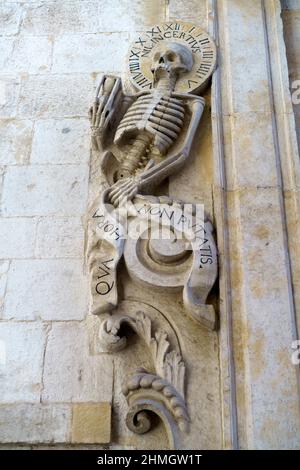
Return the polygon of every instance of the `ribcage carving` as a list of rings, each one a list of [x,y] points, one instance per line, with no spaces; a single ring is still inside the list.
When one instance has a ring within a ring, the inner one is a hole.
[[[116,132],[115,139],[116,143],[120,142],[124,135],[134,137],[144,132],[151,136],[152,144],[159,150],[161,154],[165,154],[169,148],[177,139],[183,125],[185,111],[183,103],[180,99],[172,97],[170,94],[158,95],[154,94],[148,95],[140,96],[136,101],[129,109],[121,121]]]

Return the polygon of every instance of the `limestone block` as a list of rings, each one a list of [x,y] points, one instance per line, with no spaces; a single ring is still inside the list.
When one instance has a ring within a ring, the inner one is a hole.
[[[93,356],[89,355],[89,341],[86,323],[71,322],[61,323],[54,323],[49,334],[48,342],[45,359],[44,380],[44,387],[42,397],[43,401],[48,402],[98,402],[102,401],[111,402],[112,398],[113,374],[113,368],[112,357],[104,355],[102,356]]]
[[[46,77],[42,76],[34,76],[24,77],[21,86],[20,97],[18,109],[18,113],[20,117],[29,117],[42,118],[80,116],[86,117],[88,110],[93,99],[95,84],[97,77],[86,74],[68,74],[62,75],[54,74]]]
[[[34,256],[35,235],[36,229],[36,220],[32,218],[0,218],[0,258],[29,258]]]
[[[83,165],[40,165],[42,166],[20,167],[9,167],[4,177],[2,203],[3,216],[64,215],[74,216],[84,214],[87,196],[87,167]]]
[[[31,121],[27,120],[2,120],[0,123],[0,165],[24,164],[28,163],[30,155],[32,138],[32,131],[33,125]]]
[[[112,2],[108,2],[105,0],[101,0],[99,8],[99,30],[107,32],[116,31],[132,31],[134,32],[146,29],[146,26],[150,26],[165,20],[165,2],[161,0],[155,0],[131,1],[130,4],[121,0],[115,0]]]
[[[6,322],[2,321],[0,324],[0,340],[4,342],[6,353],[6,364],[0,365],[1,377],[1,393],[0,397],[1,403],[12,403],[16,401],[39,401],[42,388],[42,373],[43,357],[46,340],[46,326],[39,322],[32,323],[16,322]]]
[[[223,121],[224,129],[224,142],[228,157],[233,159],[227,166],[233,170],[228,172],[227,181],[227,188],[230,190],[252,187],[274,187],[279,184],[277,175],[276,162],[276,156],[274,150],[274,145],[271,116],[270,113],[256,113],[251,112],[247,113],[235,114],[229,117],[225,116]]]
[[[71,419],[71,411],[70,406],[63,404],[59,405],[55,404],[48,405],[23,403],[13,404],[0,407],[0,441],[4,443],[12,443],[16,442],[31,443],[45,443],[65,442],[69,440],[69,436]]]
[[[298,405],[296,368],[291,361],[293,330],[288,302],[289,296],[285,248],[282,237],[282,224],[277,189],[244,190],[238,194],[230,193],[228,210],[231,215],[231,223],[238,227],[237,238],[231,240],[232,257],[231,262],[235,274],[232,278],[232,289],[234,316],[234,342],[237,377],[237,396],[239,409],[243,410],[245,405],[245,394],[251,393],[251,408],[254,419],[251,423],[251,433],[247,434],[247,439],[242,433],[241,446],[260,449],[279,448],[296,448],[299,444],[299,430]],[[239,417],[241,429],[247,429],[244,413],[240,411]]]
[[[15,3],[1,2],[0,9],[0,13],[1,35],[13,35],[18,34],[21,20],[22,10],[22,6]]]
[[[33,320],[39,318],[47,320],[80,320],[84,318],[87,312],[86,287],[86,280],[82,273],[82,263],[78,260],[22,260],[18,261],[13,261],[9,272],[5,305],[4,318],[13,318],[27,320]]]
[[[75,443],[104,443],[109,443],[111,434],[111,404],[108,402],[102,402],[98,403],[82,403],[73,405],[72,428],[72,434],[71,441]]]
[[[17,105],[19,96],[20,88],[20,81],[18,78],[10,76],[0,76],[0,118],[11,118],[17,115]]]
[[[190,22],[195,22],[204,29],[207,30],[207,0],[185,0],[184,2],[181,0],[170,0],[169,5],[169,17],[170,21],[174,19],[174,20],[178,20]]]
[[[35,125],[32,148],[31,163],[35,163],[42,164],[46,163],[50,164],[77,163],[85,163],[89,160],[90,147],[89,124],[88,119],[48,119],[36,121]]]
[[[223,10],[224,17],[222,20],[226,25],[226,42],[220,42],[220,50],[222,57],[226,57],[226,66],[230,68],[230,78],[226,73],[227,68],[223,67],[223,71],[222,82],[228,84],[227,92],[223,100],[223,110],[224,114],[248,112],[270,112],[269,95],[269,90],[265,50],[263,46],[265,39],[264,34],[263,20],[261,12],[261,0],[255,0],[247,2],[247,6],[239,0],[231,0],[229,8],[226,2],[221,2],[220,6]]]
[[[2,37],[0,40],[0,46],[2,53],[0,61],[1,61],[1,72],[13,74],[16,73],[26,73],[30,74],[43,73],[49,71],[51,63],[52,49],[52,42],[50,38],[46,37],[23,36],[13,37]]]
[[[70,33],[83,32],[97,32],[99,12],[98,1],[88,1],[75,0],[66,2],[56,1],[47,2],[39,1],[32,3],[26,4],[24,9],[25,13],[22,28],[26,34],[44,35],[49,34],[58,35],[66,31]]]
[[[80,218],[49,218],[47,217],[40,220],[38,226],[36,246],[36,256],[40,258],[78,258],[83,257],[84,241],[84,231]]]
[[[54,45],[53,60],[53,73],[75,73],[110,72],[114,73],[118,72],[122,72],[124,59],[126,57],[128,46],[128,33],[112,33],[110,34],[84,34],[71,36],[67,34],[57,38]],[[103,54],[99,53],[102,50],[106,52]]]

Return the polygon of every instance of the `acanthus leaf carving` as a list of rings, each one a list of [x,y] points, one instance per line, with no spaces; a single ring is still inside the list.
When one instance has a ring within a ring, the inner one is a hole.
[[[180,351],[171,348],[167,333],[159,328],[152,334],[152,323],[150,318],[141,311],[137,311],[134,317],[129,315],[114,315],[101,323],[99,334],[100,340],[108,352],[113,352],[122,349],[126,346],[126,338],[119,333],[123,324],[128,324],[140,337],[145,343],[151,353],[156,373],[150,373],[144,369],[137,370],[125,383],[122,390],[127,399],[130,408],[128,412],[130,427],[134,432],[140,433],[149,431],[151,421],[142,405],[145,399],[149,406],[149,399],[152,404],[152,412],[158,402],[162,414],[166,413],[170,415],[181,431],[188,431],[189,418],[184,398],[185,366]],[[138,401],[139,405],[137,415],[133,421],[132,415]]]

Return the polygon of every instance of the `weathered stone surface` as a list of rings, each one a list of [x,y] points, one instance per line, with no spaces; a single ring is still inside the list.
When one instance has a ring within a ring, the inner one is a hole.
[[[46,37],[24,36],[22,35],[17,38],[11,37],[4,37],[0,38],[0,46],[2,54],[0,59],[1,69],[1,73],[6,73],[11,74],[18,73],[31,74],[44,73],[50,70],[52,51],[52,41],[50,38]]]
[[[15,403],[13,404],[0,406],[0,442],[7,443],[21,442],[26,443],[46,443],[65,442],[69,440],[71,421],[71,410],[70,406],[63,404],[59,405],[55,404],[48,405],[23,403]]]
[[[2,315],[4,300],[6,291],[7,279],[7,275],[9,268],[10,263],[6,260],[2,260],[1,262],[0,260],[0,316]]]
[[[42,166],[20,167],[11,167],[7,169],[3,183],[2,212],[6,216],[61,215],[72,216],[79,215],[84,212],[87,198],[87,170],[86,166],[80,165],[70,165],[66,167],[61,165],[40,165]]]
[[[223,101],[223,113],[227,114],[249,112],[270,112],[269,86],[268,81],[267,66],[265,58],[265,49],[263,46],[265,39],[263,21],[261,10],[261,2],[256,0],[248,3],[246,8],[239,0],[233,0],[229,9],[225,3],[220,4],[226,25],[227,30],[235,33],[227,35],[226,42],[220,43],[220,51],[226,56],[227,66],[231,68],[231,73],[229,82],[223,67],[224,76],[222,76],[222,82],[227,83],[228,89],[227,94]],[[250,43],[253,47],[248,47]],[[247,54],[243,53],[247,49]],[[230,13],[234,10],[234,14]]]
[[[187,0],[183,1],[179,0],[170,0],[168,7],[169,19],[175,21],[179,19],[182,21],[195,22],[207,31],[207,12],[208,2],[199,0],[198,1],[192,0]]]
[[[300,7],[299,0],[282,0],[282,8],[285,10],[300,10]]]
[[[71,441],[75,443],[97,443],[102,444],[110,442],[111,430],[111,404],[108,402],[102,402],[98,403],[82,403],[73,405],[72,432]]]
[[[0,121],[0,165],[23,164],[28,164],[31,150],[32,137],[33,123],[28,120],[12,120],[9,119]]]
[[[44,1],[30,3],[25,6],[25,14],[22,26],[22,30],[28,34],[45,35],[50,34],[57,35],[67,31],[68,33],[85,32],[97,32],[99,17],[99,1],[84,1],[76,0],[63,2],[51,1],[44,2]]]
[[[29,258],[34,256],[34,252],[36,228],[36,220],[32,218],[22,218],[19,217],[15,218],[0,218],[0,257],[5,259],[12,258],[16,259],[21,258]]]
[[[13,35],[18,34],[21,20],[22,7],[15,2],[1,2],[0,9],[0,14],[1,34],[6,35]]]
[[[108,34],[97,34],[65,35],[57,38],[54,45],[53,60],[53,72],[56,73],[97,73],[105,71],[114,73],[122,71],[124,59],[127,53],[129,36],[125,33],[112,33]],[[105,54],[99,54],[100,49],[105,50]]]
[[[245,188],[268,187],[275,187],[279,185],[277,170],[276,155],[274,151],[274,144],[271,117],[270,113],[258,113],[249,112],[228,116],[224,116],[224,142],[226,150],[232,159],[229,165],[236,170],[228,172],[227,185],[227,189],[232,190]],[[267,153],[270,158],[264,158]],[[257,125],[258,121],[260,125]]]
[[[217,214],[221,264],[220,283],[220,307],[221,329],[220,334],[221,388],[228,399],[223,405],[233,427],[225,429],[225,438],[231,447],[263,449],[298,448],[300,427],[298,378],[295,367],[291,361],[291,344],[296,335],[297,311],[294,279],[297,272],[293,259],[300,259],[292,240],[297,232],[295,221],[282,198],[282,185],[292,189],[291,195],[298,185],[299,161],[295,143],[294,127],[291,121],[291,99],[288,93],[288,78],[285,47],[283,41],[280,2],[272,1],[246,3],[235,0],[218,3],[221,73],[221,77],[216,76],[215,84],[221,92],[222,103],[218,93],[213,98],[218,114],[213,113],[216,150],[215,155],[216,183],[221,189],[222,199],[215,198]],[[251,125],[251,142],[245,143],[245,133],[240,126],[239,133],[234,130],[236,113],[245,116],[250,112],[257,112],[257,126]],[[244,158],[243,145],[252,158],[261,154],[253,142],[258,141],[266,151],[260,155],[265,163],[257,162],[256,166],[258,183],[255,188],[255,170],[246,163],[242,164]],[[224,148],[219,125],[225,130],[225,137],[230,127],[232,143],[226,137]],[[300,213],[296,197],[292,196],[294,213]],[[234,183],[243,181],[246,186],[240,191]],[[269,120],[258,118],[265,112],[271,113]],[[277,171],[278,183],[274,185],[275,167]],[[229,412],[227,406],[229,400],[231,408]],[[221,114],[221,103],[225,119]],[[270,130],[274,136],[270,140]],[[236,434],[230,434],[232,428]]]
[[[88,162],[90,150],[89,149],[89,127],[87,119],[48,119],[44,120],[40,120],[35,123],[34,133],[32,146],[31,163],[42,164],[67,164],[84,163]]]
[[[17,115],[17,106],[20,88],[20,81],[17,77],[0,76],[0,118],[11,118]]]
[[[72,218],[48,218],[46,217],[41,219],[38,224],[36,247],[36,256],[40,258],[82,258],[84,246],[84,233],[82,223],[80,218],[70,217]]]
[[[283,8],[282,17],[284,29],[284,37],[285,41],[289,75],[290,81],[291,93],[293,93],[294,101],[296,97],[298,103],[294,103],[294,112],[296,121],[296,125],[298,141],[298,146],[300,149],[300,115],[299,92],[299,82],[295,82],[300,80],[300,61],[298,51],[298,46],[300,39],[300,5],[298,0],[286,0],[283,4],[284,10]]]
[[[165,322],[167,330],[174,321],[188,371],[186,393],[194,431],[184,437],[187,446],[206,448],[239,446],[243,448],[299,448],[297,368],[291,364],[291,341],[295,336],[294,316],[300,321],[299,206],[299,165],[289,91],[288,71],[292,82],[299,79],[300,0],[213,1],[209,0],[115,0],[111,2],[104,0],[2,0],[0,7],[1,40],[0,81],[0,158],[0,190],[1,196],[0,251],[6,259],[0,260],[0,303],[5,300],[6,308],[0,327],[8,338],[8,369],[0,365],[1,400],[8,401],[0,406],[0,439],[5,449],[21,442],[15,448],[54,448],[70,448],[78,440],[76,447],[102,449],[105,444],[80,444],[84,442],[108,442],[110,438],[96,437],[100,429],[109,435],[108,411],[112,398],[112,358],[104,355],[99,346],[99,317],[89,318],[91,333],[83,319],[87,311],[85,281],[82,271],[82,229],[80,218],[86,211],[87,169],[88,150],[86,117],[100,73],[120,72],[126,47],[136,35],[165,20],[192,20],[215,35],[217,31],[215,20],[219,21],[219,50],[221,81],[214,83],[212,98],[222,95],[223,116],[213,114],[214,136],[210,139],[210,93],[206,94],[206,108],[189,162],[177,176],[172,176],[162,189],[172,197],[203,203],[216,222],[220,260],[219,297],[213,297],[220,310],[220,334],[198,328],[185,316],[178,293],[158,292],[135,286],[121,265],[120,273],[121,295],[156,307],[156,323]],[[128,348],[114,357],[114,443],[110,448],[159,448],[167,445],[165,429],[160,424],[150,433],[138,437],[127,430],[123,419],[128,409],[121,391],[123,381],[137,366],[153,366],[143,342],[133,333],[128,339]],[[101,421],[97,415],[101,402],[107,402],[107,421]],[[284,8],[286,52],[283,41],[280,2]],[[299,138],[300,106],[295,105],[294,110]],[[42,354],[48,339],[44,382]],[[100,163],[98,158],[91,170],[91,179],[97,173]],[[29,260],[8,261],[12,258],[30,256]],[[41,391],[47,404],[39,404]],[[97,193],[99,182],[90,181]],[[33,124],[35,129],[32,153],[31,146]],[[33,248],[36,222],[37,226],[35,252]],[[38,318],[39,314],[47,321],[44,325]],[[289,72],[286,66],[286,53],[289,60]],[[25,399],[35,403],[19,403]],[[269,46],[271,65],[267,55]],[[222,127],[225,139],[223,148]]]
[[[49,334],[45,358],[44,379],[44,387],[42,397],[44,402],[95,402],[106,401],[111,403],[112,399],[113,371],[112,358],[106,355],[100,356],[93,356],[89,355],[89,342],[87,328],[85,323],[73,322],[65,322],[61,323],[54,323]]]
[[[107,32],[118,31],[132,31],[134,32],[146,29],[146,27],[165,20],[166,8],[165,2],[161,0],[152,0],[134,1],[129,4],[121,0],[116,0],[112,3],[108,3],[104,0],[100,0],[99,17],[99,30]]]
[[[46,77],[42,76],[34,76],[24,77],[21,84],[20,99],[18,109],[18,113],[20,117],[31,117],[40,118],[80,116],[86,117],[89,106],[93,96],[93,90],[95,85],[96,77],[89,74],[66,74],[62,75],[58,74],[54,74]]]
[[[4,342],[6,351],[6,364],[0,365],[1,377],[1,394],[0,399],[1,403],[10,403],[26,401],[39,402],[42,389],[42,377],[43,357],[46,341],[46,335],[47,327],[41,323],[7,322],[2,321],[0,324],[0,340]]]
[[[41,318],[45,320],[81,320],[86,316],[87,312],[86,287],[86,280],[82,272],[82,263],[78,260],[21,260],[12,262],[8,278],[4,317],[8,319],[13,318],[20,320],[35,320]]]

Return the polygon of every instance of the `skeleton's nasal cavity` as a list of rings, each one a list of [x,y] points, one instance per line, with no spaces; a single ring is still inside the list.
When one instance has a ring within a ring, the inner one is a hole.
[[[159,60],[159,63],[164,63],[164,60],[162,56]]]

